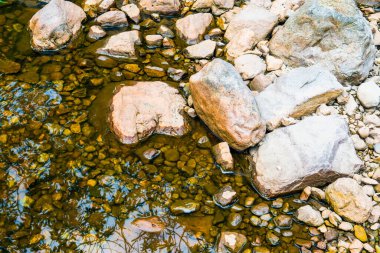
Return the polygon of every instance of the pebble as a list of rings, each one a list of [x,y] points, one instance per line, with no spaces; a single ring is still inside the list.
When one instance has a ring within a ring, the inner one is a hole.
[[[355,237],[359,239],[362,242],[367,242],[368,240],[367,234],[363,226],[357,225],[354,226],[354,231]]]
[[[265,203],[260,203],[256,205],[251,208],[250,210],[252,213],[253,214],[257,216],[261,216],[269,213],[269,206]]]
[[[231,205],[238,200],[237,192],[230,186],[228,185],[229,186],[225,186],[218,191],[213,197],[214,198],[214,202],[219,206],[223,208],[225,208]]]

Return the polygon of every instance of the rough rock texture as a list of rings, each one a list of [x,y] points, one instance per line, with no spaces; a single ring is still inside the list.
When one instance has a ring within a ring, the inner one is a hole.
[[[213,20],[212,14],[208,13],[199,13],[195,14],[192,14],[180,19],[176,20],[176,29],[178,34],[182,39],[186,41],[187,44],[192,45],[200,42],[203,36],[211,24]]]
[[[196,59],[200,59],[209,58],[212,56],[213,56],[216,46],[216,42],[215,42],[211,40],[206,40],[192,46],[188,46],[185,50],[185,54],[186,54],[188,58]]]
[[[243,150],[258,143],[264,137],[265,131],[265,124],[262,122],[256,106],[256,102],[252,93],[244,83],[239,74],[232,65],[220,59],[215,59],[209,63],[199,72],[190,78],[190,89],[192,96],[195,109],[199,116],[214,133],[236,150]]]
[[[297,191],[309,186],[320,186],[333,181],[339,177],[352,174],[359,170],[362,165],[362,161],[357,156],[351,139],[348,130],[348,126],[345,120],[338,116],[313,116],[305,119],[294,125],[277,129],[266,135],[261,146],[251,152],[251,173],[252,182],[263,196],[272,197]]]
[[[371,198],[366,195],[362,187],[358,184],[356,180],[349,178],[340,178],[326,188],[326,198],[328,202],[332,207],[336,213],[349,221],[358,223],[362,223],[366,221],[369,217],[372,209],[372,203]]]
[[[140,34],[138,31],[135,30],[131,31],[124,32],[111,36],[108,40],[103,47],[99,48],[96,52],[99,54],[107,55],[116,57],[135,58],[136,58],[135,44],[136,45],[140,45],[141,43]]]
[[[233,172],[234,164],[232,155],[230,151],[230,149],[227,142],[222,142],[213,146],[212,151],[213,154],[215,158],[215,160],[221,167],[224,173],[228,173]]]
[[[178,13],[180,10],[180,1],[178,0],[139,0],[139,5],[145,13],[152,13],[171,14]]]
[[[37,51],[41,51],[58,50],[65,46],[78,36],[81,30],[82,25],[81,23],[86,17],[85,12],[78,6],[68,1],[60,0],[53,0],[41,9],[33,16],[29,22],[29,29],[31,33],[31,44],[33,49]]]
[[[252,44],[250,46],[251,48],[257,43],[265,38],[272,30],[277,23],[277,16],[264,8],[258,7],[252,4],[249,4],[240,12],[232,17],[225,34],[225,38],[229,40],[231,44],[232,43],[237,43],[233,41],[246,41],[247,39],[245,34],[249,31],[251,31],[250,36]],[[240,31],[246,31],[243,33]]]
[[[121,142],[125,144],[135,144],[155,133],[173,136],[181,136],[185,134],[189,131],[189,126],[186,120],[182,115],[182,111],[186,104],[185,101],[176,89],[169,86],[165,83],[157,81],[155,82],[138,82],[132,86],[122,86],[112,98],[110,117],[109,117],[111,128]]]
[[[320,226],[325,223],[324,222],[324,221],[319,211],[318,211],[314,209],[309,205],[308,205],[300,207],[297,211],[296,210],[295,216],[297,219],[311,226]]]
[[[357,84],[367,77],[375,59],[375,51],[370,25],[357,7],[354,1],[350,0],[337,0],[333,1],[321,0],[307,0],[304,5],[298,9],[274,35],[269,44],[272,54],[279,56],[289,65],[294,67],[301,66],[308,66],[320,63],[324,65],[332,71],[340,81],[346,84]]]
[[[257,104],[262,118],[266,123],[268,129],[273,130],[281,125],[281,120],[288,117],[299,118],[313,112],[321,105],[329,102],[339,96],[343,92],[343,87],[337,80],[334,75],[330,73],[327,69],[316,66],[305,68],[300,68],[294,69],[287,73],[277,78],[275,82],[259,94],[256,98]]]
[[[119,27],[128,26],[128,21],[126,15],[123,11],[115,10],[117,11],[110,11],[105,13],[101,15],[96,19],[97,23],[101,25],[103,27]]]

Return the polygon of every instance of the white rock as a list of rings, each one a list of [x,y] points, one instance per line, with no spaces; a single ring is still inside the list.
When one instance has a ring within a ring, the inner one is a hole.
[[[226,47],[226,56],[228,60],[232,61],[236,58],[242,55],[251,50],[253,46],[255,43],[255,32],[249,29],[245,28],[243,28],[236,33],[236,37],[239,39],[234,39],[229,42]]]
[[[319,211],[318,211],[314,209],[309,205],[308,205],[301,207],[296,211],[295,216],[297,219],[311,226],[319,226],[323,224],[325,222],[324,221]]]
[[[187,44],[192,45],[198,43],[202,40],[203,35],[204,35],[211,24],[213,20],[213,16],[209,13],[199,13],[195,14],[191,14],[187,16],[176,21],[176,29],[178,34]]]
[[[359,100],[364,107],[369,108],[378,106],[380,102],[380,87],[373,81],[369,81],[360,85],[358,89],[357,94]]]
[[[370,129],[366,126],[362,127],[358,130],[358,133],[360,137],[365,139],[366,138],[369,136]]]
[[[124,11],[127,15],[128,17],[136,23],[139,23],[140,19],[140,11],[136,4],[128,4],[123,6],[122,5],[121,10]]]
[[[100,48],[95,51],[99,54],[107,55],[115,57],[130,58],[135,58],[137,57],[135,49],[135,45],[141,45],[140,34],[138,31],[134,30],[120,33],[112,36],[108,39],[104,46]]]
[[[351,138],[354,144],[355,149],[361,151],[365,150],[367,147],[367,146],[364,140],[361,139],[359,135],[355,135],[351,136]]]
[[[102,27],[96,25],[92,25],[94,26],[91,26],[89,30],[88,37],[93,40],[98,40],[106,36],[107,34],[103,29]]]
[[[283,61],[280,59],[276,57],[269,55],[266,56],[267,71],[273,71],[281,69],[282,65],[283,65]]]
[[[97,17],[96,22],[103,27],[119,27],[128,26],[128,21],[126,16],[124,12],[122,11],[117,10],[115,11],[109,11]]]
[[[160,47],[162,45],[163,37],[160,35],[147,35],[145,38],[147,46],[150,47]]]
[[[211,58],[214,54],[214,53],[216,46],[216,42],[211,40],[206,40],[192,46],[188,46],[185,50],[185,54],[188,58],[195,59],[200,59]]]
[[[140,7],[145,13],[149,13],[149,14],[153,13],[168,14],[174,14],[179,12],[180,11],[180,7],[181,5],[180,0],[139,0],[138,3]]]
[[[360,185],[354,179],[348,178],[340,178],[333,183],[328,186],[325,191],[327,200],[334,210],[338,214],[349,221],[358,223],[362,223],[366,221],[369,217],[372,210],[372,203],[371,198],[367,196]]]
[[[344,221],[340,223],[338,228],[341,230],[346,231],[353,231],[353,225],[351,223]]]
[[[355,100],[353,96],[351,95],[349,95],[349,97],[348,101],[345,106],[345,113],[346,111],[347,115],[352,116],[356,111],[358,107],[358,105]]]
[[[300,68],[294,69],[287,73],[277,78],[275,82],[259,94],[256,98],[257,104],[263,119],[267,124],[267,128],[272,130],[280,126],[281,119],[286,117],[299,118],[313,112],[322,104],[327,103],[340,95],[343,90],[342,86],[328,70],[317,66],[313,66],[306,68]]]
[[[246,80],[251,79],[260,74],[262,74],[265,72],[266,66],[265,62],[258,56],[251,54],[245,54],[235,59],[234,63],[235,67],[245,81]]]

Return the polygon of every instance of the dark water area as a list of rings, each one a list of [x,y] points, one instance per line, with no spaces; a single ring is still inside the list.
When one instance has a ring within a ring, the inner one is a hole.
[[[191,119],[192,129],[191,133],[181,138],[176,138],[156,135],[136,146],[127,146],[118,142],[108,128],[107,117],[109,100],[115,87],[128,80],[138,81],[153,80],[171,81],[168,77],[154,78],[147,76],[143,71],[131,72],[129,64],[137,64],[141,70],[147,65],[182,68],[188,72],[187,77],[197,69],[194,63],[184,59],[180,52],[173,57],[164,57],[159,49],[139,48],[139,59],[132,62],[109,60],[105,63],[99,63],[91,48],[97,45],[86,40],[85,35],[91,23],[85,23],[84,33],[74,44],[60,52],[42,55],[31,50],[27,28],[28,22],[40,4],[25,1],[24,5],[0,5],[0,58],[7,58],[20,64],[22,69],[16,74],[0,75],[0,252],[216,252],[218,237],[222,231],[234,231],[247,236],[246,252],[300,252],[295,240],[312,238],[307,227],[294,221],[290,227],[279,228],[272,218],[281,214],[290,216],[299,205],[295,200],[297,196],[270,201],[262,199],[249,184],[242,173],[223,174],[214,161],[210,147],[220,141],[197,119]],[[237,192],[240,199],[231,207],[223,210],[214,203],[213,196],[219,189],[229,184]],[[135,219],[157,216],[163,229],[155,233],[144,232],[135,225]],[[260,224],[253,224],[251,207],[264,202],[269,206],[269,220]],[[199,205],[198,210],[190,214],[174,214],[170,208],[174,203],[195,203]],[[152,21],[151,25],[140,28],[144,35],[154,33],[160,23]],[[159,155],[152,161],[145,159],[142,154],[149,149],[159,150]],[[174,25],[173,19],[162,19],[160,24]],[[235,166],[237,171],[246,165],[236,162]],[[198,141],[206,137],[210,140],[207,144]],[[179,82],[170,82],[178,88]],[[186,95],[186,90],[181,90],[182,94]]]

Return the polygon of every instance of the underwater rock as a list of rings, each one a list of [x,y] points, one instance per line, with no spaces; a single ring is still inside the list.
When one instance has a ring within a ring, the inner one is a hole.
[[[200,208],[200,203],[191,199],[186,199],[184,200],[178,200],[173,203],[170,207],[171,212],[175,215],[183,214],[187,214],[195,212],[199,210]]]
[[[216,252],[219,253],[238,253],[242,251],[248,240],[247,239],[245,235],[235,232],[231,232],[225,231],[220,234],[219,240],[217,246]]]
[[[140,218],[133,220],[131,224],[137,227],[139,230],[150,233],[157,233],[162,232],[165,228],[165,224],[159,217],[153,216],[152,217]]]
[[[238,198],[237,193],[232,187],[228,185],[229,186],[225,186],[219,190],[215,195],[214,193],[214,200],[216,203],[218,205],[223,208],[225,208],[233,204]]]

